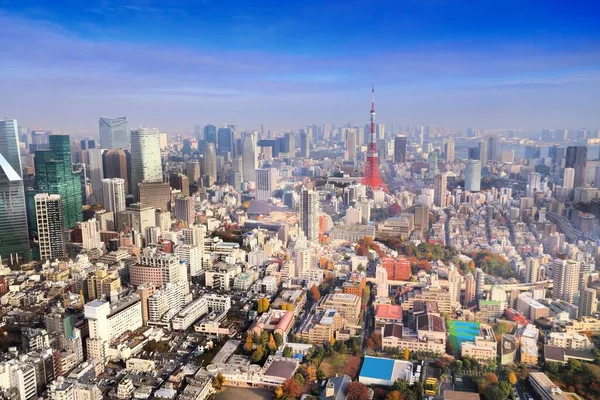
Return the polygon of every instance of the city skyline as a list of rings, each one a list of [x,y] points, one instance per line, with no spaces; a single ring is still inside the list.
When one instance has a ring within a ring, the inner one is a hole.
[[[0,73],[4,93],[0,105],[6,115],[19,120],[25,126],[40,126],[69,133],[96,134],[98,116],[127,116],[134,125],[155,126],[164,131],[191,130],[194,125],[220,121],[234,121],[243,129],[257,129],[261,124],[278,129],[332,121],[364,123],[365,92],[375,80],[378,96],[378,121],[390,123],[430,124],[461,129],[468,127],[541,129],[547,127],[576,127],[597,128],[600,120],[593,107],[600,99],[599,56],[599,30],[592,20],[599,6],[584,3],[575,10],[560,2],[505,3],[495,10],[482,2],[459,4],[435,1],[417,2],[332,2],[325,7],[311,1],[299,4],[283,4],[266,1],[252,7],[236,0],[224,7],[208,0],[198,6],[188,1],[177,1],[163,7],[160,2],[90,2],[84,8],[57,1],[51,7],[36,1],[23,4],[0,3],[0,44],[12,57],[4,59]],[[491,12],[500,23],[489,24]]]

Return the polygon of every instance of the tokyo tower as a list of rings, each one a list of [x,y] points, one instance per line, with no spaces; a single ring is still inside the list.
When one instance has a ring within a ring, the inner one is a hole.
[[[389,194],[389,190],[382,180],[379,169],[377,147],[375,137],[375,104],[374,85],[372,91],[372,105],[370,113],[370,136],[367,153],[367,158],[364,170],[364,175],[362,180],[362,184],[369,187],[373,190],[381,189]]]

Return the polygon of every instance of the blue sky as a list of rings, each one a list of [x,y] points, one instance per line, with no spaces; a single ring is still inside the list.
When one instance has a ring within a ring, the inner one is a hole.
[[[250,130],[264,123],[267,127],[292,128],[313,123],[368,123],[371,81],[376,83],[379,122],[441,125],[462,129],[469,126],[487,128],[600,127],[600,6],[596,1],[394,0],[266,1],[207,0],[135,1],[89,0],[24,1],[0,0],[0,106],[1,114],[19,119],[23,125],[44,127],[67,132],[95,132],[98,116],[127,115],[133,125],[154,125],[164,130],[191,129],[195,124],[232,122]]]

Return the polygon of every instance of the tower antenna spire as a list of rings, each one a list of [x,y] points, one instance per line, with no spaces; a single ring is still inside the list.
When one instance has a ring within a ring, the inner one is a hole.
[[[377,147],[375,135],[376,135],[375,122],[375,97],[374,82],[372,85],[372,106],[370,112],[370,134],[367,152],[367,156],[362,183],[366,186],[369,186],[372,190],[381,189],[388,193],[389,192],[381,177],[379,169]]]

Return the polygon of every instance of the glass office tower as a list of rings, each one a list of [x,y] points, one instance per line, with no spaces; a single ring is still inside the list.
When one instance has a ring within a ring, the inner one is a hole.
[[[4,264],[12,265],[30,259],[30,250],[28,234],[27,216],[18,139],[18,128],[17,121],[13,119],[0,119],[0,255]]]
[[[69,135],[51,135],[49,138],[49,150],[36,150],[35,157],[36,192],[40,193],[57,194],[61,196],[62,201],[64,228],[67,229],[72,227],[78,222],[83,221],[81,183],[81,177],[79,172],[73,172],[73,168],[71,160],[70,139]]]

